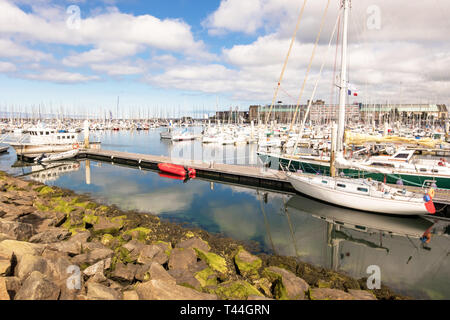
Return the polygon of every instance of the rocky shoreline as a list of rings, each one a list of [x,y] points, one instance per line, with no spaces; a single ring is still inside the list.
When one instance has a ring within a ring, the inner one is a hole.
[[[113,206],[105,206],[73,192],[35,182],[18,179],[0,171],[0,300],[207,300],[224,299],[255,300],[273,299],[282,300],[351,300],[406,299],[383,286],[380,290],[367,290],[365,279],[355,280],[345,275],[297,261],[295,258],[262,254],[253,255],[245,244],[229,239],[216,236],[202,230],[185,228],[177,224],[162,221],[155,215],[122,211]]]

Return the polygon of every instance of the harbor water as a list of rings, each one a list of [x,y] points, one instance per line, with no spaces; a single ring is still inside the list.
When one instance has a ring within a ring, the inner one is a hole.
[[[156,172],[96,161],[67,161],[50,169],[18,162],[14,151],[11,147],[7,153],[0,156],[0,169],[9,173],[86,194],[103,203],[116,205],[122,209],[153,213],[163,219],[204,229],[212,233],[219,234],[249,243],[256,253],[261,252],[297,257],[301,261],[343,272],[355,278],[370,277],[369,266],[378,266],[381,274],[381,282],[400,293],[421,299],[450,299],[450,223],[446,221],[434,221],[418,217],[398,217],[370,214],[336,207],[297,195],[291,195],[254,189],[226,183],[213,182],[197,179],[186,181],[162,177]],[[180,155],[197,160],[223,162],[259,166],[255,147],[251,145],[227,146],[202,145],[200,141],[176,142],[161,140],[159,134],[162,129],[146,131],[99,131],[92,134],[102,143],[102,149],[167,156]],[[431,230],[432,236],[428,244],[419,239],[426,230]]]

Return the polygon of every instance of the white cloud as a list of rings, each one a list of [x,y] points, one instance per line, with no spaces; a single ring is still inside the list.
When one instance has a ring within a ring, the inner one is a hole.
[[[17,69],[15,65],[9,62],[0,61],[0,72],[3,73],[13,72]]]
[[[40,73],[26,74],[25,77],[26,78],[34,80],[42,80],[60,83],[76,83],[85,82],[93,80],[97,80],[100,78],[97,76],[89,76],[83,75],[79,73],[75,73],[57,70],[49,69]]]

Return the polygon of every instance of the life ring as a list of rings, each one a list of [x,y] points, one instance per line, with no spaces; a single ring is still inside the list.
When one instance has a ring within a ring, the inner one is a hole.
[[[74,143],[72,146],[73,149],[76,150],[74,149],[79,149],[79,144],[78,143]]]

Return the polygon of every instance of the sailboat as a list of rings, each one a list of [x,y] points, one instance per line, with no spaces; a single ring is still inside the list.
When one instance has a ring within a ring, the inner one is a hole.
[[[336,176],[335,164],[337,159],[343,160],[345,120],[345,109],[348,84],[347,76],[348,13],[351,0],[342,0],[343,23],[341,75],[339,89],[340,89],[338,127],[333,126],[332,133],[332,152],[330,162],[330,168],[331,176],[316,175],[285,171],[287,178],[297,191],[310,197],[336,205],[363,211],[400,215],[424,215],[429,213],[434,214],[436,210],[432,201],[434,190],[432,189],[426,194],[407,191],[406,189],[390,187],[382,182],[375,181],[368,179],[354,179]]]

